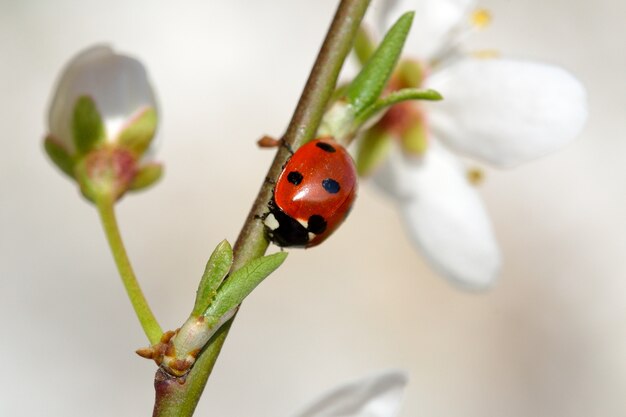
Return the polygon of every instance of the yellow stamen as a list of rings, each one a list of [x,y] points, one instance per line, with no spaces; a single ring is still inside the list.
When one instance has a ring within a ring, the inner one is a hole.
[[[478,59],[492,59],[499,58],[501,53],[497,50],[493,49],[484,49],[482,50],[478,50],[471,53],[472,56]]]
[[[467,169],[466,173],[468,181],[473,185],[476,186],[480,185],[484,180],[485,176],[485,174],[483,170],[477,167],[473,167]]]
[[[478,29],[483,29],[491,23],[492,17],[491,13],[486,9],[477,9],[472,13],[471,20],[473,25]]]

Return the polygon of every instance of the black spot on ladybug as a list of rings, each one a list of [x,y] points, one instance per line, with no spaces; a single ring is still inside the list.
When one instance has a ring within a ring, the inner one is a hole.
[[[325,190],[329,193],[334,194],[338,193],[340,189],[340,186],[338,182],[333,179],[329,178],[322,180],[322,185]]]
[[[292,171],[288,174],[287,179],[291,184],[298,185],[302,182],[303,178],[303,176],[300,172],[296,171]]]
[[[323,142],[319,142],[315,145],[326,152],[332,153],[336,152],[336,149],[331,145],[327,143]]]
[[[318,215],[313,215],[309,217],[307,230],[312,233],[317,234],[321,234],[326,230],[327,224],[326,220],[322,216]]]

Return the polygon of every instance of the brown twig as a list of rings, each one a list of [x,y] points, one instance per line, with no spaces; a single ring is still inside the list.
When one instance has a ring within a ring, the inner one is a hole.
[[[314,138],[329,100],[335,87],[339,73],[354,41],[357,31],[371,0],[341,0],[335,15],[283,139],[287,147],[280,147],[260,189],[234,247],[234,271],[251,260],[264,254],[269,244],[265,235],[263,225],[259,217],[267,211],[267,206],[272,196],[272,182],[276,180],[291,154],[287,148],[295,150],[301,145]],[[192,415],[232,324],[231,318],[209,342],[185,380],[174,378],[161,370],[157,371],[155,378],[156,399],[153,416],[158,417],[170,416],[185,417]]]

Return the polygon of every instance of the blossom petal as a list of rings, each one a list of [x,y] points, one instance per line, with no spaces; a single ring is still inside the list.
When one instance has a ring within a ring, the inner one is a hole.
[[[381,191],[389,197],[400,201],[413,199],[417,192],[415,185],[419,180],[421,168],[424,164],[423,158],[415,158],[408,162],[406,158],[397,147],[392,147],[385,162],[376,169],[371,178],[373,184]]]
[[[405,372],[393,371],[389,371],[371,376],[342,385],[323,395],[304,410],[294,417],[392,417],[396,415],[399,408],[403,392],[408,380]]]
[[[50,133],[69,149],[73,150],[71,131],[71,122],[75,103],[77,98],[83,95],[90,95],[94,100],[106,127],[108,139],[114,139],[127,120],[137,111],[147,106],[156,107],[156,101],[144,67],[139,61],[133,58],[117,54],[108,46],[98,45],[81,52],[68,63],[59,81],[54,95],[51,101],[48,120]]]
[[[475,5],[476,0],[382,0],[373,7],[377,14],[375,17],[379,32],[383,35],[403,13],[412,10],[416,12],[411,30],[404,49],[406,55],[412,58],[427,61],[439,52],[445,45],[453,40],[455,29],[461,25]]]
[[[483,204],[475,190],[468,182],[464,171],[455,157],[433,140],[423,158],[410,158],[403,155],[397,150],[380,172],[374,178],[375,184],[399,200],[402,216],[405,221],[407,231],[413,241],[424,253],[427,259],[439,273],[462,287],[476,289],[486,287],[494,281],[498,273],[501,261],[499,249],[488,217]]]
[[[442,93],[445,100],[429,107],[430,111],[429,119],[434,133],[455,149],[499,166],[512,166],[557,150],[575,138],[582,128],[587,116],[586,92],[580,82],[565,70],[555,66],[524,61],[489,59],[466,59],[450,66],[431,76],[427,81],[428,86]]]

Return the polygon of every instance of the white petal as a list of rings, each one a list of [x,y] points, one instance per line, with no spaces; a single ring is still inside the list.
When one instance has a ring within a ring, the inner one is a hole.
[[[416,195],[416,189],[415,184],[419,179],[421,172],[420,168],[424,163],[423,158],[418,158],[412,159],[409,163],[397,146],[393,146],[389,153],[385,162],[374,171],[371,180],[375,186],[389,197],[400,200],[413,199]]]
[[[468,183],[464,171],[453,156],[433,140],[425,156],[420,160],[407,159],[403,156],[395,158],[392,162],[403,165],[390,170],[396,175],[393,179],[396,183],[394,191],[402,198],[399,203],[408,233],[416,245],[421,248],[428,260],[438,272],[455,283],[467,288],[478,289],[488,286],[496,279],[501,263],[499,249],[493,233],[491,224],[482,202],[473,187]]]
[[[301,412],[294,417],[392,417],[397,415],[403,392],[408,380],[405,373],[396,371],[389,371],[383,373],[367,377],[338,387],[325,394]]]
[[[444,45],[452,41],[451,36],[454,36],[455,29],[461,25],[468,16],[475,4],[475,0],[382,0],[374,4],[374,9],[377,14],[376,19],[379,32],[383,35],[403,13],[410,11],[416,11],[411,30],[404,49],[404,55],[417,59],[427,61],[442,49]]]
[[[532,62],[492,59],[467,59],[452,65],[431,76],[427,81],[428,86],[442,93],[444,100],[433,105],[429,104],[431,125],[435,134],[457,150],[500,166],[512,166],[557,150],[575,138],[582,128],[587,116],[587,103],[585,89],[577,79],[559,67]]]
[[[138,110],[146,106],[156,107],[156,101],[144,67],[138,60],[130,57],[116,54],[110,47],[98,45],[81,52],[68,63],[59,81],[49,109],[49,132],[69,148],[73,149],[71,130],[71,122],[75,100],[82,95],[89,95],[94,99],[106,126],[108,138],[114,139],[125,122]]]

